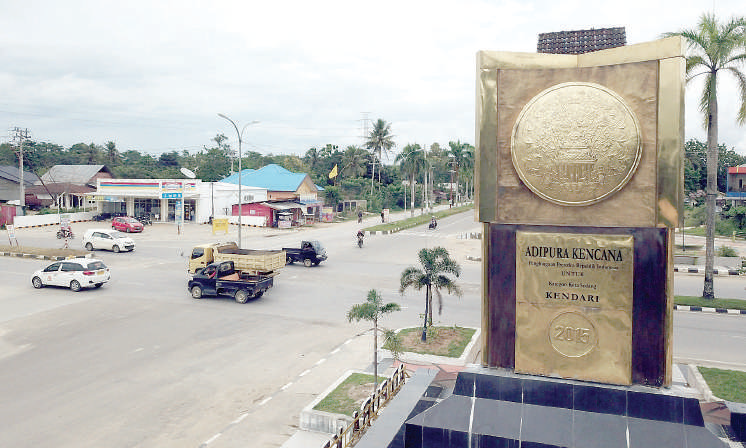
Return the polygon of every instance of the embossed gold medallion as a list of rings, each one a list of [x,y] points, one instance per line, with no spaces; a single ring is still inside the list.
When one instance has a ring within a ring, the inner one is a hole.
[[[642,142],[639,124],[635,115],[622,98],[611,90],[598,84],[591,83],[569,82],[556,85],[543,91],[530,100],[522,110],[513,128],[511,142],[511,153],[513,164],[520,178],[527,187],[540,197],[557,204],[569,206],[589,205],[603,200],[625,186],[635,172],[641,156]]]
[[[517,231],[516,236],[516,315],[515,370],[519,372],[622,384],[631,384],[631,349],[634,265],[634,238],[628,235],[609,235],[574,233],[550,233]]]

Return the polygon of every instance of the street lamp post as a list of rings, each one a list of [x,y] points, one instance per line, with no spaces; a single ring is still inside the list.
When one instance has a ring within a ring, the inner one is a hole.
[[[221,113],[217,113],[218,116],[227,120],[232,124],[237,133],[238,139],[238,159],[239,164],[238,173],[238,187],[239,185],[238,193],[239,199],[238,206],[238,246],[240,250],[242,247],[242,236],[241,238],[242,224],[242,168],[241,152],[242,144],[242,134],[247,127],[253,124],[259,123],[259,121],[252,121],[244,125],[244,126],[239,133],[238,127],[235,122],[225,115]]]

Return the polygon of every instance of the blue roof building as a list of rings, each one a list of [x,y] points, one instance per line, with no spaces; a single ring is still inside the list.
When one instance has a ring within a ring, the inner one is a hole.
[[[222,180],[222,182],[238,184],[239,174],[241,177],[241,184],[244,185],[263,188],[267,188],[268,200],[283,201],[291,200],[310,201],[316,201],[321,188],[315,185],[307,173],[295,173],[275,164],[271,164],[256,170],[250,169],[244,170],[240,173],[236,173]]]

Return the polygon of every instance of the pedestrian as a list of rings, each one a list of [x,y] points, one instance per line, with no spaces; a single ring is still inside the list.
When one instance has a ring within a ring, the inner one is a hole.
[[[385,216],[383,211],[382,209],[380,216],[381,215],[382,224],[383,223],[385,223]]]
[[[362,218],[363,216],[362,211],[358,211],[358,223],[362,223]]]

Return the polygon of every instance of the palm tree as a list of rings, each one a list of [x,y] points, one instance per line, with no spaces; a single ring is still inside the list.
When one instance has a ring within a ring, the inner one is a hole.
[[[367,171],[367,167],[366,165],[370,156],[368,152],[358,146],[350,145],[345,151],[342,158],[342,173],[349,177],[361,177],[365,175]]]
[[[405,269],[401,275],[399,292],[403,295],[410,286],[419,291],[424,287],[426,291],[426,302],[423,329],[421,340],[426,343],[428,325],[432,325],[432,299],[434,291],[438,299],[439,315],[442,310],[442,299],[441,288],[461,298],[462,293],[461,289],[449,275],[460,276],[461,268],[450,256],[447,250],[441,246],[430,249],[424,248],[419,251],[418,255],[422,269],[412,266]]]
[[[373,189],[373,179],[375,176],[375,163],[377,158],[380,164],[382,155],[386,154],[387,155],[395,145],[391,131],[391,125],[384,120],[379,118],[374,124],[373,128],[364,146],[371,151],[373,158],[372,156],[373,167],[371,185],[371,193]],[[380,172],[379,174],[379,183],[380,181]]]
[[[696,28],[665,34],[667,36],[681,36],[686,39],[690,53],[686,62],[687,83],[698,76],[704,74],[705,80],[699,107],[704,117],[704,124],[707,130],[707,137],[706,238],[706,266],[702,297],[706,299],[714,299],[713,275],[714,255],[715,203],[717,192],[718,142],[718,104],[717,91],[718,75],[721,70],[734,76],[740,86],[740,106],[737,116],[737,123],[741,125],[746,122],[746,76],[738,69],[738,65],[746,62],[746,20],[742,17],[732,19],[726,23],[719,23],[713,14],[703,14]]]
[[[394,302],[383,304],[381,296],[375,289],[371,289],[368,293],[366,302],[354,305],[348,310],[347,315],[348,322],[364,320],[373,322],[374,350],[374,382],[375,380],[374,390],[377,389],[377,372],[378,368],[377,349],[378,319],[385,314],[400,310],[400,305]]]
[[[419,144],[409,144],[404,147],[402,152],[397,155],[395,159],[395,163],[400,163],[402,170],[408,174],[411,190],[411,216],[414,216],[414,207],[415,203],[414,199],[415,189],[415,179],[417,175],[425,166],[425,161],[422,149]]]
[[[450,149],[447,152],[449,159],[450,168],[456,177],[455,181],[456,187],[456,191],[455,198],[451,198],[454,202],[458,202],[459,188],[459,175],[460,167],[463,166],[464,160],[464,151],[466,144],[463,144],[459,141],[450,141],[449,144]]]

